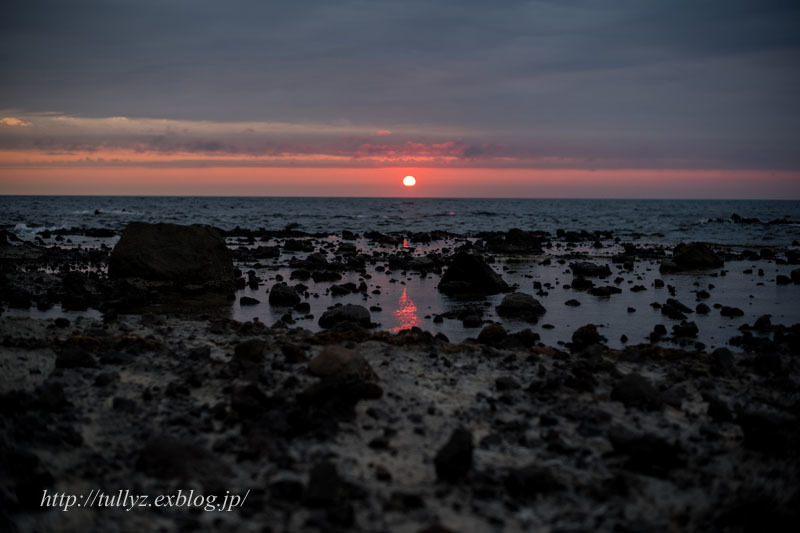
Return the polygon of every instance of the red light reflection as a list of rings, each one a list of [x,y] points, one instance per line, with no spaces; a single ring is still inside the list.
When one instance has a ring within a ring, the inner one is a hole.
[[[405,287],[401,296],[398,302],[398,309],[393,312],[394,316],[398,318],[400,323],[399,325],[391,330],[393,332],[397,332],[405,329],[409,329],[414,326],[418,326],[420,322],[417,312],[417,308],[413,301],[407,296],[407,290]]]

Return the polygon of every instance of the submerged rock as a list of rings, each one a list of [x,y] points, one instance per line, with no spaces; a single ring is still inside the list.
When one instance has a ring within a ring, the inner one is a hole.
[[[109,261],[109,276],[116,279],[137,278],[152,281],[174,282],[183,285],[202,285],[210,288],[231,289],[234,285],[234,269],[231,255],[220,232],[214,228],[207,226],[186,226],[166,223],[152,224],[140,222],[132,222],[125,228],[119,241],[112,251]]]

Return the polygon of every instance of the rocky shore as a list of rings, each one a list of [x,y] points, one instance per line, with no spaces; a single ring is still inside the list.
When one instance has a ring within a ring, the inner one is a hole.
[[[0,299],[5,311],[0,317],[0,529],[14,531],[140,531],[144,530],[301,531],[783,531],[796,524],[799,506],[800,324],[784,324],[709,300],[715,289],[698,283],[691,294],[671,285],[669,275],[698,280],[740,265],[785,273],[761,277],[777,287],[800,283],[794,249],[733,250],[690,242],[673,249],[636,247],[601,231],[553,235],[517,230],[465,237],[446,233],[313,236],[289,230],[274,233],[149,225],[127,229],[118,241],[94,248],[70,248],[50,234],[34,245],[0,234]],[[585,294],[602,299],[657,291],[656,279],[669,294],[658,302],[658,320],[649,336],[619,345],[594,323],[572,328],[566,342],[551,347],[539,341],[554,313],[555,282],[508,283],[512,271],[527,266],[569,273],[559,281],[559,308],[578,309]],[[378,278],[412,274],[454,302],[451,308],[431,312],[430,324],[453,321],[470,334],[461,343],[414,326],[392,334],[377,325],[382,312],[367,308]],[[193,489],[209,494],[251,491],[243,508],[224,513],[182,509],[41,509],[45,489],[79,493],[95,489],[157,494]],[[712,348],[696,340],[699,318],[712,310],[721,317],[742,315],[742,323],[722,346]],[[275,322],[231,320],[230,306],[246,306],[247,290],[264,292],[263,302],[281,314]],[[315,311],[315,292],[350,301]],[[612,248],[607,261],[594,261],[591,250]],[[55,318],[39,316],[55,307],[63,311]]]

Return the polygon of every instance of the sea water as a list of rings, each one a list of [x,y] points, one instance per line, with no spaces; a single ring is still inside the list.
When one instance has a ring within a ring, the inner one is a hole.
[[[189,197],[50,196],[0,196],[0,228],[12,231],[23,239],[32,240],[38,231],[79,227],[121,229],[131,221],[207,224],[228,230],[236,228],[279,230],[288,227],[311,233],[340,233],[345,230],[359,233],[372,230],[384,232],[419,232],[442,230],[463,234],[472,234],[484,231],[505,231],[511,228],[548,231],[610,230],[620,239],[668,244],[684,241],[701,241],[719,244],[750,246],[796,246],[800,236],[800,201],[725,200],[493,199],[385,198]],[[732,215],[761,222],[745,224],[733,222]]]

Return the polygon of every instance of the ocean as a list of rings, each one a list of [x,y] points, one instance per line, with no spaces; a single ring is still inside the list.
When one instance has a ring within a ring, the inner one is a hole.
[[[207,224],[228,230],[236,228],[277,230],[289,226],[310,233],[340,233],[344,231],[418,232],[441,230],[467,235],[485,231],[503,231],[516,227],[527,230],[541,230],[555,234],[556,230],[579,231],[609,230],[623,240],[668,244],[684,241],[701,241],[719,244],[747,246],[797,246],[800,239],[800,201],[724,200],[504,199],[311,198],[260,197],[131,197],[109,196],[2,196],[0,200],[0,228],[11,231],[21,238],[31,241],[38,231],[77,227],[121,229],[130,221],[169,222],[184,224]],[[735,223],[736,217],[759,220],[748,223]]]

